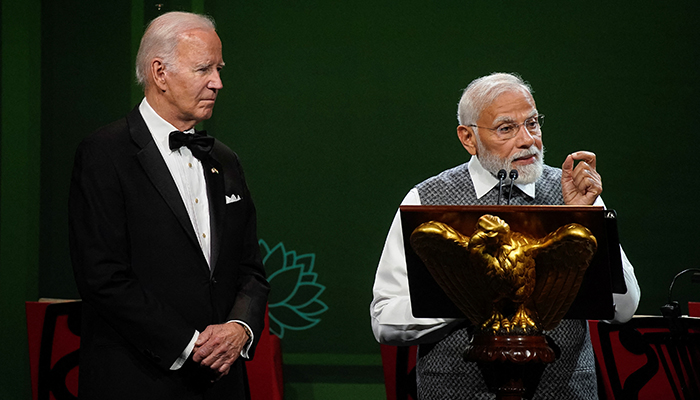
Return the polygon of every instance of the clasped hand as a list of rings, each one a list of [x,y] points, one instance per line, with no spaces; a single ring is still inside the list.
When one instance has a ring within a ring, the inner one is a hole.
[[[243,327],[236,322],[208,326],[199,336],[195,343],[193,351],[193,361],[200,364],[201,366],[210,368],[215,374],[215,381],[228,374],[231,366],[241,354],[241,350],[248,340],[248,336]]]
[[[592,205],[602,192],[602,181],[601,177],[596,170],[596,154],[586,151],[579,151],[574,153],[569,154],[562,165],[562,176],[561,180],[562,188],[562,192],[565,204],[570,205]],[[577,165],[574,167],[575,161],[579,161]]]

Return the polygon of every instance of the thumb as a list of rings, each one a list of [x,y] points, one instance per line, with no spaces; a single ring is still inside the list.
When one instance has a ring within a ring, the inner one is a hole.
[[[564,174],[571,174],[573,170],[574,162],[574,160],[571,154],[569,154],[562,165],[562,170]]]

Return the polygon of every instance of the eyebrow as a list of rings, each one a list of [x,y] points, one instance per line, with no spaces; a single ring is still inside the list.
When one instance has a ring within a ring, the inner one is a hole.
[[[509,116],[502,116],[495,119],[493,123],[494,124],[499,125],[505,123],[515,123],[515,120]],[[538,110],[533,110],[530,115],[526,118],[525,117],[525,121],[532,118],[538,114]]]
[[[221,68],[225,66],[225,63],[223,62],[219,63],[209,62],[206,62],[202,63],[195,65],[195,69],[206,68],[212,67],[212,66],[216,65],[217,67],[221,67]]]

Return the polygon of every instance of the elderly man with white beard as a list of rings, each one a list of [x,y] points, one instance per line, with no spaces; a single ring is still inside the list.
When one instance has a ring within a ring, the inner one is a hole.
[[[518,172],[510,198],[510,205],[604,205],[601,198],[602,180],[596,169],[596,155],[585,150],[568,154],[560,169],[544,165],[541,127],[545,118],[537,110],[530,86],[515,74],[495,73],[475,80],[465,89],[459,104],[457,133],[461,143],[472,156],[469,162],[443,172],[416,185],[404,198],[402,205],[494,205],[500,202],[499,170]],[[398,211],[389,232],[376,274],[370,311],[373,333],[380,343],[396,345],[420,345],[416,369],[418,397],[422,400],[469,399],[492,399],[496,396],[489,393],[476,364],[464,362],[461,355],[474,330],[464,319],[414,318],[411,311],[401,223]],[[560,359],[546,367],[534,395],[534,399],[598,399],[594,357],[586,320],[564,320],[557,328],[548,333],[561,350]],[[626,322],[632,317],[639,303],[640,292],[633,268],[624,252],[620,248],[627,293],[613,295],[615,306],[614,322]]]

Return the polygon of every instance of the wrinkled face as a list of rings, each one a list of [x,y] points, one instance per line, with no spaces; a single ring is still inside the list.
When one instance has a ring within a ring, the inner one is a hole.
[[[541,134],[537,135],[530,133],[525,127],[521,125],[515,136],[508,139],[500,138],[493,130],[478,128],[478,135],[472,127],[461,125],[458,129],[459,136],[465,148],[473,155],[477,155],[483,167],[495,176],[501,168],[507,170],[516,169],[519,174],[518,182],[529,183],[536,181],[541,174],[543,161],[543,147]],[[537,115],[535,103],[531,95],[525,91],[513,91],[503,93],[486,108],[482,111],[476,124],[480,127],[496,129],[503,124],[515,123],[520,125],[526,120]]]
[[[224,64],[222,56],[222,46],[219,38],[214,30],[192,30],[182,36],[177,47],[175,68],[166,68],[164,97],[167,108],[166,112],[170,118],[165,118],[178,128],[182,125],[191,127],[202,121],[211,117],[218,91],[224,87],[220,77],[220,71]]]

